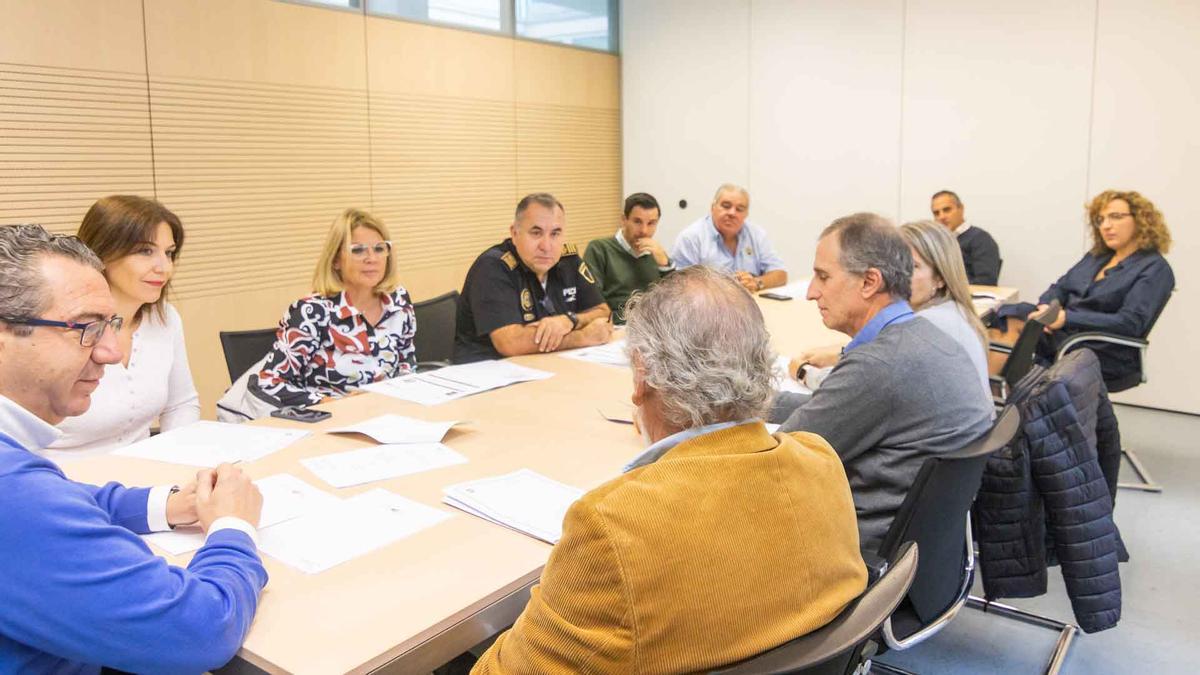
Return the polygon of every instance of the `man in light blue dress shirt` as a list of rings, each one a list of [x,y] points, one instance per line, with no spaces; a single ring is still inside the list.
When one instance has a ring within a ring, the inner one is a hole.
[[[743,187],[725,183],[716,192],[709,214],[688,226],[677,238],[672,256],[678,268],[701,264],[733,274],[742,286],[752,293],[787,283],[787,273],[783,262],[769,242],[765,230],[748,221],[749,195]]]

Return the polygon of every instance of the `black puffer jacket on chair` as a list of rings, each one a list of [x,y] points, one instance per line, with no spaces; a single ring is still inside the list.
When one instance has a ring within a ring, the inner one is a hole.
[[[1115,627],[1121,614],[1121,588],[1117,561],[1128,559],[1113,520],[1114,494],[1120,459],[1119,431],[1094,353],[1082,348],[1063,357],[1049,369],[1037,369],[1016,386],[1008,402],[1019,406],[1023,428],[1011,444],[989,460],[973,511],[985,594],[990,599],[1037,596],[1046,592],[1048,564],[1057,558],[1078,624],[1088,633]]]

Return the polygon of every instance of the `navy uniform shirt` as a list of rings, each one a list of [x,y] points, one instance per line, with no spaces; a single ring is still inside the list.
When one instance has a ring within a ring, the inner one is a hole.
[[[525,325],[549,316],[588,310],[605,303],[593,275],[573,244],[564,245],[561,259],[547,274],[545,290],[534,273],[521,260],[510,238],[488,249],[477,258],[468,272],[459,301],[455,346],[455,363],[463,363],[502,358],[490,339],[491,332],[508,325]]]

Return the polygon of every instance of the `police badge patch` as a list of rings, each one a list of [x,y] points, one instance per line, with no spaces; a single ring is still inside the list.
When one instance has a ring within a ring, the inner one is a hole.
[[[532,295],[529,289],[525,287],[521,292],[520,298],[523,311],[528,312],[532,311],[533,307]]]

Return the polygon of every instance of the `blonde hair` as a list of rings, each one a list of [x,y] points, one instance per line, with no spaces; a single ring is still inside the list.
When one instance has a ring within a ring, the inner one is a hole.
[[[951,301],[957,304],[986,347],[987,335],[983,325],[975,311],[960,247],[949,230],[941,225],[928,220],[905,223],[900,228],[900,234],[908,244],[930,267],[934,275],[944,283],[943,287],[935,291],[934,300],[925,305]]]
[[[1099,231],[1101,211],[1113,201],[1119,199],[1126,202],[1135,221],[1135,238],[1139,250],[1149,250],[1164,254],[1168,252],[1172,242],[1170,233],[1162,214],[1151,201],[1135,191],[1108,190],[1096,195],[1086,207],[1093,245],[1091,251],[1093,255],[1099,256],[1111,251],[1104,241]]]
[[[341,213],[333,222],[328,233],[322,252],[317,262],[313,278],[313,292],[322,295],[333,295],[345,289],[340,273],[334,268],[334,264],[344,252],[348,251],[352,238],[353,231],[361,227],[366,227],[375,231],[386,241],[390,241],[390,234],[382,221],[362,210],[351,208]],[[372,291],[382,294],[389,294],[399,286],[394,244],[393,249],[389,254],[384,276]]]

